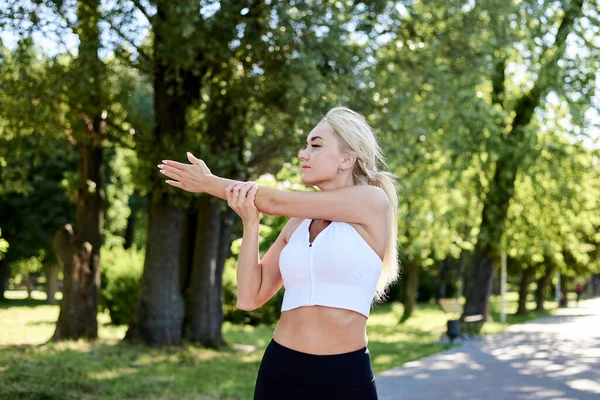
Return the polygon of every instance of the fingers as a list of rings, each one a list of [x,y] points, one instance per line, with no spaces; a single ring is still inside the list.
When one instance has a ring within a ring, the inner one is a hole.
[[[236,184],[231,184],[227,186],[226,191],[226,197],[229,207],[233,208],[234,205],[233,200],[233,190],[232,190],[235,185]]]
[[[175,161],[169,160],[162,160],[163,164],[159,164],[158,167],[163,169],[165,165],[174,168],[172,169],[182,170],[186,169],[189,165],[189,164],[180,163]]]
[[[247,197],[247,201],[253,205],[255,208],[254,200],[255,202],[255,197],[259,187],[260,186],[256,183],[254,183],[248,193]]]
[[[244,207],[244,205],[250,205],[248,204],[247,203],[247,198],[246,198],[249,191],[253,186],[255,184],[252,182],[244,182],[246,183],[242,184],[239,190],[239,195],[237,201],[238,208],[239,207]]]
[[[161,173],[169,177],[170,178],[175,179],[181,181],[183,177],[180,173],[184,171],[165,166],[163,166],[160,170]]]
[[[171,180],[166,180],[165,182],[170,185],[175,187],[183,189],[183,185],[179,182]]]
[[[226,191],[226,198],[230,207],[236,209],[250,206],[254,207],[254,201],[255,195],[258,189],[258,184],[254,182],[236,182],[227,186]]]

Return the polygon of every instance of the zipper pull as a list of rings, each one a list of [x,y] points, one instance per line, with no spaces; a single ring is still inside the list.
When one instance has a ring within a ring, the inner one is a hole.
[[[312,247],[312,243],[309,243],[309,247]]]

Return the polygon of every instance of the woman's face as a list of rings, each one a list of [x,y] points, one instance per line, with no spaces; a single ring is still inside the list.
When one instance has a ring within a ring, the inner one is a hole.
[[[306,185],[316,186],[320,186],[319,184],[334,180],[338,175],[338,170],[342,164],[343,156],[339,148],[339,141],[333,128],[328,122],[320,122],[310,133],[306,142],[305,148],[301,150],[298,156],[301,162],[301,171],[302,183]]]

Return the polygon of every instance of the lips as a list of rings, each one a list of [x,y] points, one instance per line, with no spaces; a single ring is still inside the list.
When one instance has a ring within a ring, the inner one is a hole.
[[[311,167],[306,166],[302,166],[301,169],[303,171],[308,169]]]

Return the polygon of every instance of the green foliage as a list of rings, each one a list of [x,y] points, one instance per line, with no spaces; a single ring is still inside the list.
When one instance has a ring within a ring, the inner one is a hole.
[[[135,152],[130,149],[125,149],[113,145],[106,148],[106,158],[107,160],[104,180],[106,188],[104,233],[105,237],[105,243],[108,247],[119,246],[123,246],[125,231],[127,227],[128,218],[132,211],[129,206],[129,200],[134,191],[133,178],[133,173],[136,167],[136,161]]]
[[[109,312],[112,323],[116,325],[128,324],[135,310],[137,298],[143,270],[144,258],[144,250],[138,250],[135,246],[126,250],[120,247],[103,247],[101,250],[101,268],[100,308]]]
[[[0,260],[2,260],[5,256],[6,252],[7,252],[9,247],[9,243],[3,238],[2,237],[2,232],[0,228]]]
[[[35,256],[43,252],[45,261],[53,262],[52,239],[56,231],[65,223],[72,222],[73,212],[71,201],[67,192],[65,174],[76,166],[76,156],[71,147],[56,139],[35,134],[6,141],[0,138],[0,157],[6,161],[0,168],[0,224],[3,236],[11,245],[5,256],[9,263],[18,260]],[[9,182],[11,176],[15,175],[17,170],[24,184],[20,185],[15,182]]]

